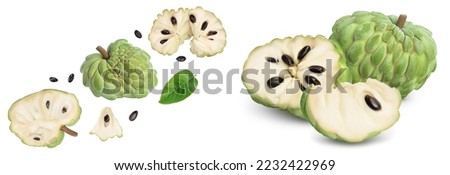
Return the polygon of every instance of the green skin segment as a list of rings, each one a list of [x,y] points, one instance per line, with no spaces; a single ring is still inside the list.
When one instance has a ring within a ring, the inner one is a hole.
[[[403,98],[407,96],[412,90],[421,88],[430,75],[436,68],[436,45],[432,37],[432,33],[428,29],[410,22],[405,22],[406,16],[401,20],[396,16],[385,16],[383,13],[358,11],[349,16],[345,16],[337,20],[333,27],[333,33],[330,38],[340,44],[345,52],[348,66],[352,75],[353,82],[359,82],[364,81],[369,78],[377,79],[388,84],[389,86],[398,88]],[[400,24],[404,26],[399,28]]]
[[[157,85],[158,81],[157,82],[156,72],[149,61],[150,57],[147,53],[139,48],[133,46],[123,39],[119,39],[109,45],[107,51],[100,47],[97,48],[100,53],[95,53],[87,56],[80,70],[83,74],[83,82],[84,86],[89,87],[93,94],[97,97],[101,96],[107,99],[112,100],[123,97],[132,98],[141,98],[146,97],[151,90]]]

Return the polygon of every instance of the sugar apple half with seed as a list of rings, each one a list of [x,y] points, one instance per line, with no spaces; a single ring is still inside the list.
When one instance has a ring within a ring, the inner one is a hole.
[[[87,56],[80,70],[83,75],[83,82],[84,86],[89,87],[94,96],[101,97],[111,100],[124,97],[133,98],[141,98],[146,97],[151,90],[157,85],[157,81],[156,72],[153,68],[150,62],[150,56],[144,51],[139,48],[133,46],[123,39],[120,39],[110,44],[107,50],[104,49],[100,46],[97,47],[98,53],[91,54]]]
[[[345,59],[340,47],[322,36],[297,36],[293,38],[289,37],[282,39],[275,39],[269,43],[255,48],[249,55],[243,67],[242,80],[253,100],[268,107],[278,108],[282,110],[287,110],[295,115],[299,117],[304,118],[299,104],[303,91],[312,88],[316,91],[325,91],[333,86],[337,76],[340,80],[349,81],[349,74],[342,74],[338,73],[341,68],[345,68]],[[321,89],[314,88],[319,85],[323,85]]]
[[[406,21],[406,15],[394,16],[387,16],[381,13],[373,12],[358,11],[349,16],[345,16],[337,20],[333,27],[333,32],[330,38],[340,44],[345,53],[347,60],[346,62],[353,76],[353,82],[360,82],[370,78],[378,79],[392,87],[397,87],[404,99],[412,90],[420,88],[425,82],[430,75],[436,68],[436,45],[429,30],[421,26]]]
[[[384,83],[374,79],[369,79],[364,82],[360,82],[353,84],[346,82],[341,84],[342,89],[337,88],[333,88],[331,92],[327,92],[323,91],[318,93],[303,93],[300,104],[303,112],[313,127],[319,132],[325,136],[332,139],[348,142],[361,142],[377,135],[394,125],[399,120],[399,110],[401,102],[400,92],[396,89],[390,87]]]

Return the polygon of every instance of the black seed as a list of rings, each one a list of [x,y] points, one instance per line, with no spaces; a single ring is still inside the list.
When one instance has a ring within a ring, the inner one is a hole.
[[[65,107],[62,108],[62,113],[66,113],[67,112],[67,108]]]
[[[50,82],[57,82],[58,80],[58,79],[54,77],[51,77],[49,78]]]
[[[269,62],[273,63],[277,63],[278,61],[278,60],[272,57],[266,57],[266,60]]]
[[[141,39],[142,37],[142,35],[140,31],[136,30],[135,29],[134,33],[137,38]]]
[[[171,17],[171,19],[170,19],[172,24],[175,25],[177,24],[177,19],[175,17]]]
[[[160,44],[163,44],[167,42],[168,40],[169,39],[164,39],[160,41]]]
[[[304,77],[304,82],[305,80],[307,84],[311,84],[317,86],[317,85],[321,85],[320,81],[314,77],[312,76],[310,76],[308,75]]]
[[[209,22],[205,21],[202,23],[201,30],[203,31],[208,27],[208,23]]]
[[[50,105],[50,101],[46,101],[46,108],[49,109]]]
[[[170,33],[170,31],[166,29],[165,29],[161,31],[161,34],[165,35],[169,35]]]
[[[209,38],[210,41],[214,41],[214,39],[213,38]]]
[[[282,54],[282,59],[284,63],[285,63],[289,66],[294,66],[294,63],[295,65],[293,58],[288,55],[284,54],[283,56]]]
[[[217,33],[217,31],[210,31],[207,33],[207,37],[208,36],[216,35]]]
[[[68,82],[71,83],[74,79],[74,74],[72,74],[74,73],[70,74],[68,78]]]
[[[282,83],[283,83],[284,79],[280,77],[273,77],[271,78],[267,81],[267,84],[269,88],[274,88],[278,86]]]
[[[138,111],[134,111],[130,114],[129,119],[130,121],[134,121],[137,117],[138,115]]]
[[[184,62],[186,59],[186,57],[184,56],[179,56],[175,59],[180,62]]]
[[[298,56],[299,57],[297,57],[299,61],[303,61],[301,60],[308,54],[311,49],[310,46],[306,46],[304,47],[299,51]]]
[[[38,141],[42,140],[38,137],[34,137],[33,140]]]
[[[107,113],[104,117],[104,122],[107,123],[110,121],[110,117]]]
[[[196,21],[196,17],[195,16],[191,14],[190,16],[189,14],[189,18],[191,22],[191,23],[195,23]]]
[[[325,72],[325,68],[321,66],[315,65],[311,66],[310,65],[309,69],[311,72],[320,74],[321,73]]]
[[[372,110],[377,111],[378,111],[382,109],[382,107],[379,101],[373,97],[369,95],[366,95],[365,97],[365,101],[369,108],[370,107]]]

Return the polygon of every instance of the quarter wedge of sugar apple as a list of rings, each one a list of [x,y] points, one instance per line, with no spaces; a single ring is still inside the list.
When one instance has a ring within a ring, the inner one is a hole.
[[[161,15],[160,13],[154,22],[150,33],[148,37],[151,43],[152,48],[156,51],[164,55],[171,55],[177,51],[179,46],[184,43],[185,40],[190,38],[192,34],[191,31],[187,13],[187,9],[179,8],[177,11],[172,9],[170,10],[164,10]]]
[[[63,140],[65,132],[73,136],[77,136],[77,133],[66,127],[68,126],[72,126],[80,119],[81,109],[78,100],[74,94],[54,89],[46,89],[26,96],[13,103],[8,112],[8,117],[11,123],[10,125],[10,129],[16,136],[20,138],[23,143],[30,146],[41,147],[48,147],[50,148],[58,146]]]
[[[353,82],[357,82],[364,81],[368,78],[374,78],[386,83],[392,87],[396,87],[401,93],[403,98],[407,96],[412,90],[421,88],[430,75],[436,68],[436,45],[429,30],[421,26],[406,21],[406,15],[394,16],[387,16],[381,13],[373,12],[358,11],[349,16],[345,16],[337,20],[333,27],[333,32],[330,39],[338,42],[342,47],[345,52],[348,66],[353,75]]]
[[[214,13],[203,9],[201,7],[197,7],[188,11],[188,16],[192,32],[193,38],[191,42],[191,52],[199,57],[212,56],[217,54],[223,52],[224,48],[226,44],[226,33],[223,26],[221,21],[216,17]]]
[[[101,112],[96,123],[90,133],[98,136],[100,140],[105,141],[110,138],[116,137],[121,138],[123,135],[123,131],[120,125],[112,111],[113,110],[109,107],[105,107]]]
[[[359,82],[354,84],[348,83],[342,83],[343,91],[338,88],[333,88],[331,92],[322,91],[318,93],[304,93],[301,100],[302,110],[314,128],[322,134],[329,138],[347,142],[361,142],[377,135],[383,131],[391,127],[399,118],[399,110],[402,99],[400,93],[397,89],[390,87],[384,83],[374,79],[367,79],[367,82]]]
[[[304,118],[299,102],[303,93],[306,89],[316,87],[311,85],[322,85],[329,88],[335,83],[336,77],[340,79],[345,76],[338,73],[341,68],[345,68],[345,59],[343,59],[342,52],[339,47],[322,36],[302,36],[300,35],[293,38],[289,37],[282,39],[275,39],[269,43],[255,48],[249,55],[243,67],[242,80],[244,85],[254,101],[269,107],[278,108],[282,110],[287,110],[297,116]]]
[[[133,46],[123,39],[119,39],[109,45],[107,51],[100,46],[96,47],[99,53],[94,53],[87,56],[80,70],[83,75],[83,85],[89,87],[94,96],[101,97],[111,100],[124,97],[131,98],[142,98],[147,96],[148,94],[158,83],[155,70],[150,62],[150,56],[144,51],[137,47]]]

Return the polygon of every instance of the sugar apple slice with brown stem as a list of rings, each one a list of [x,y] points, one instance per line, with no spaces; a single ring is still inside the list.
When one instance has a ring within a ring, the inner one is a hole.
[[[306,89],[316,87],[311,85],[323,85],[324,89],[314,89],[319,91],[329,89],[334,85],[337,76],[339,80],[350,81],[345,79],[349,78],[349,74],[342,74],[338,73],[340,69],[345,70],[345,60],[339,47],[322,36],[297,36],[293,38],[289,37],[282,39],[275,39],[269,43],[255,48],[249,55],[243,67],[242,81],[254,101],[269,107],[278,108],[282,110],[287,110],[297,116],[304,118],[300,106],[299,102],[303,93]]]

